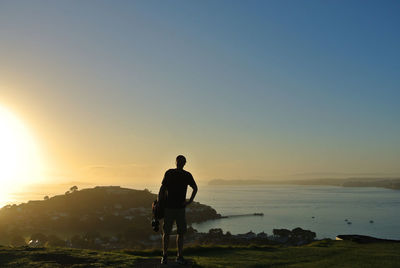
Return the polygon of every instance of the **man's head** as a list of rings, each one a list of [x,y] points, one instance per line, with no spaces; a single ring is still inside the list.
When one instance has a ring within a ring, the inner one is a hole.
[[[178,155],[176,158],[176,165],[178,169],[183,169],[183,168],[186,163],[186,158],[182,155]]]

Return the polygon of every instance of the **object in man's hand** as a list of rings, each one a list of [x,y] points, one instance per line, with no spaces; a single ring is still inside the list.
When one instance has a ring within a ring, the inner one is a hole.
[[[164,202],[161,202],[157,200],[154,200],[152,204],[152,210],[153,218],[159,220],[163,218],[164,216]]]
[[[164,216],[164,207],[162,201],[161,204],[158,200],[154,200],[152,204],[152,214],[153,218],[151,223],[153,231],[158,232],[159,230],[159,220],[163,218]]]
[[[152,225],[153,230],[156,232],[160,231],[159,230],[159,220],[155,219],[153,219],[151,223]]]

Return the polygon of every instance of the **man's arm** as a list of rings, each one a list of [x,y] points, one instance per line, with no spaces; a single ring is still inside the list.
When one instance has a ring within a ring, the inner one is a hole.
[[[197,185],[196,184],[195,182],[194,185],[190,185],[192,188],[193,189],[192,192],[191,196],[188,202],[189,204],[192,203],[197,193],[198,189]]]
[[[160,201],[160,200],[164,200],[166,196],[166,189],[167,189],[165,185],[166,184],[162,184],[160,188],[157,200]]]
[[[189,200],[184,202],[185,207],[187,205],[188,205],[193,202],[194,199],[197,193],[198,189],[196,182],[194,180],[193,176],[189,173],[190,174],[190,178],[188,183],[191,188],[192,188],[192,192],[191,196]]]
[[[161,200],[165,200],[165,199],[167,192],[167,186],[166,186],[168,182],[168,171],[167,171],[164,176],[163,181],[162,179],[162,184],[160,188],[157,200],[159,201]]]

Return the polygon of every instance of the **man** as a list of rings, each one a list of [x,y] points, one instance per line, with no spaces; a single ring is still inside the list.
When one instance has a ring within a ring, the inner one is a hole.
[[[184,235],[187,230],[185,211],[186,206],[193,202],[193,201],[198,189],[193,177],[190,173],[184,170],[183,168],[186,163],[186,159],[182,154],[176,157],[176,169],[169,169],[165,174],[159,193],[158,199],[166,202],[164,214],[163,233],[162,241],[163,247],[163,256],[161,260],[161,264],[167,264],[167,253],[169,242],[169,238],[172,228],[173,223],[175,220],[177,227],[177,237],[176,241],[178,250],[176,261],[180,264],[185,264],[187,263],[182,254],[183,248],[183,243]],[[190,199],[186,201],[187,186],[189,185],[193,190]]]

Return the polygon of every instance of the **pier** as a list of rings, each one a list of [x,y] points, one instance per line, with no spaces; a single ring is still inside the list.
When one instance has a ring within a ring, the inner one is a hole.
[[[231,215],[223,216],[220,218],[226,218],[241,217],[256,216],[264,216],[264,213],[251,213],[249,214],[245,214],[235,215]]]

